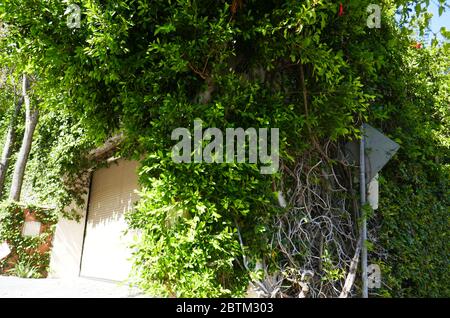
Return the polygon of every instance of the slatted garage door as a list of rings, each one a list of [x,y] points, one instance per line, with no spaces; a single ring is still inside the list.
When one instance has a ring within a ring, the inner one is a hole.
[[[133,191],[138,188],[137,177],[137,162],[120,160],[108,167],[100,169],[94,172],[91,186],[81,268],[81,276],[121,281],[126,279],[131,268],[131,264],[129,260],[131,253],[128,247],[133,238],[131,233],[124,235],[124,231],[127,227],[124,216],[124,212],[131,209],[138,196]]]

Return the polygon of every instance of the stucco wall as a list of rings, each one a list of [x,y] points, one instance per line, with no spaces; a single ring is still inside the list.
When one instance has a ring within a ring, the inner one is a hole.
[[[87,208],[77,209],[77,211],[81,217],[79,222],[62,218],[59,221],[56,226],[50,260],[50,266],[49,277],[57,278],[72,277],[79,277],[84,232],[86,212]],[[85,197],[85,208],[86,206],[88,194]]]

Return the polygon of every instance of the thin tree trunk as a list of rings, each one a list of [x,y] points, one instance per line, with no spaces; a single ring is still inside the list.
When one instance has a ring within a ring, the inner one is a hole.
[[[25,128],[24,134],[21,147],[18,156],[15,166],[10,192],[9,198],[12,200],[19,201],[23,182],[24,174],[29,154],[30,153],[33,135],[38,121],[38,116],[39,114],[37,109],[32,109],[30,105],[30,99],[28,95],[29,85],[30,87],[29,81],[26,75],[23,75],[23,81],[22,94],[26,109]]]
[[[18,102],[16,103],[15,107],[14,112],[11,117],[8,129],[1,159],[0,160],[0,199],[3,194],[4,184],[6,177],[10,159],[15,141],[16,137],[16,120],[18,116],[23,103],[23,98],[20,98]]]

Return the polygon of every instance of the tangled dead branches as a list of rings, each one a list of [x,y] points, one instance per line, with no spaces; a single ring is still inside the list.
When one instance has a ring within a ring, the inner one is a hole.
[[[286,203],[286,209],[276,217],[275,232],[272,239],[272,247],[280,252],[280,257],[277,274],[268,276],[265,281],[261,282],[259,287],[265,297],[338,297],[343,290],[345,285],[351,297],[351,286],[354,282],[347,277],[351,277],[350,268],[356,270],[355,257],[358,240],[357,217],[354,213],[358,208],[352,188],[352,180],[351,167],[339,154],[338,146],[328,142],[323,150],[327,157],[316,158],[310,152],[299,158],[292,168],[282,165],[284,179],[280,190],[287,202],[280,202],[282,207]]]

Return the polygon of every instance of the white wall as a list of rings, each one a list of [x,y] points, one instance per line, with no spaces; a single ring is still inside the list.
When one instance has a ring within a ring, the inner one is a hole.
[[[79,276],[82,249],[86,214],[86,208],[81,209],[83,210],[77,212],[82,216],[78,222],[62,218],[59,221],[56,226],[55,234],[53,240],[53,246],[51,252],[49,277],[56,278],[60,278],[75,277]],[[86,203],[88,195],[85,196],[85,203]]]

